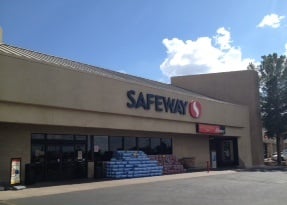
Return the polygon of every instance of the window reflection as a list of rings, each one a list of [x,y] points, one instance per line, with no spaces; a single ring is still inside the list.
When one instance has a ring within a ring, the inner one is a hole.
[[[73,135],[69,135],[55,134],[48,134],[47,136],[47,140],[62,140],[73,141]]]
[[[146,153],[146,154],[150,154],[150,149],[151,151],[150,144],[150,138],[146,137],[142,137],[144,138],[137,138],[138,140],[138,149]]]
[[[136,139],[136,137],[124,137],[124,150],[137,150]]]
[[[99,161],[108,161],[113,156],[108,152],[109,150],[108,136],[94,136],[94,144],[93,149],[94,155],[94,159],[96,162]]]
[[[112,152],[119,150],[123,150],[123,141],[122,139],[124,138],[120,137],[116,137],[112,136],[114,137],[110,137],[110,147],[109,151],[113,151]]]
[[[151,138],[151,154],[156,155],[156,154],[160,154],[161,152],[161,139],[159,138]]]
[[[31,162],[34,163],[44,163],[45,157],[45,145],[43,144],[32,144],[31,147]]]
[[[172,138],[146,137],[133,137],[111,136],[91,136],[83,135],[61,134],[37,134],[31,134],[31,163],[44,163],[46,159],[51,148],[49,145],[53,144],[61,146],[61,150],[63,159],[68,161],[77,160],[92,160],[97,162],[108,161],[113,157],[113,152],[119,150],[140,150],[144,152],[149,155],[172,154]],[[81,146],[80,148],[77,146]]]
[[[161,153],[164,154],[172,154],[172,140],[169,138],[162,138],[161,141]]]

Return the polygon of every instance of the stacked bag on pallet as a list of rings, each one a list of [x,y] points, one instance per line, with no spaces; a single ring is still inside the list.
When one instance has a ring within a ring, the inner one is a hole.
[[[183,166],[177,159],[174,155],[149,155],[149,158],[152,160],[157,160],[159,163],[159,165],[163,166],[163,174],[175,174],[182,173],[186,172],[186,171]]]
[[[163,167],[158,165],[158,162],[155,160],[151,160],[144,152],[140,151],[116,151],[113,157],[110,161],[105,163],[105,169],[106,177],[111,178],[132,178],[141,177],[154,176],[158,176],[163,174]]]

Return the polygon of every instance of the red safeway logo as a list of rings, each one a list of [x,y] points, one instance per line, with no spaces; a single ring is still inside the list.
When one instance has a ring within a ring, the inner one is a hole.
[[[199,118],[201,116],[202,108],[200,102],[196,101],[191,101],[189,104],[189,111],[190,115],[194,118]]]

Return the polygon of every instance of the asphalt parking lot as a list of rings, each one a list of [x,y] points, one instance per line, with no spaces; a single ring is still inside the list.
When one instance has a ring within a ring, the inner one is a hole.
[[[97,182],[88,184],[73,185],[74,189],[71,189],[65,192],[64,189],[68,189],[69,186],[50,187],[48,193],[46,188],[40,188],[30,189],[34,194],[28,195],[23,194],[26,190],[18,191],[9,191],[10,197],[0,192],[0,204],[19,205],[32,205],[37,204],[46,205],[67,204],[71,205],[82,204],[88,205],[93,204],[102,205],[135,205],[159,204],[172,205],[176,204],[191,205],[205,205],[209,204],[216,205],[240,205],[244,204],[253,205],[269,205],[271,204],[282,205],[287,203],[287,172],[284,170],[262,170],[244,171],[235,171],[213,172],[209,173],[203,172],[196,175],[189,174],[166,177],[148,178],[144,178],[133,180],[124,180],[110,181],[108,186],[97,186]],[[15,192],[15,198],[12,197]]]

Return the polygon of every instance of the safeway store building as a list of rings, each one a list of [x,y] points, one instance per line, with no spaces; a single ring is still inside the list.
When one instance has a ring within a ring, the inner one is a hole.
[[[249,167],[263,164],[263,157],[261,131],[258,102],[258,86],[256,72],[248,71],[176,77],[171,79],[171,84],[165,84],[84,64],[4,44],[0,44],[0,183],[12,183],[13,176],[19,176],[23,184],[28,177],[32,182],[69,179],[83,177],[104,177],[97,174],[98,167],[104,162],[110,160],[114,151],[119,150],[140,150],[149,155],[174,155],[177,159],[188,158],[194,159],[194,168],[205,168],[208,161],[215,167]]]

